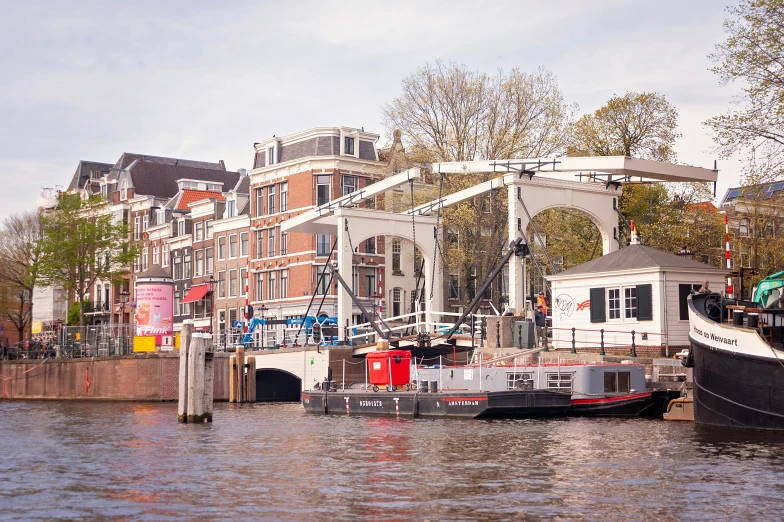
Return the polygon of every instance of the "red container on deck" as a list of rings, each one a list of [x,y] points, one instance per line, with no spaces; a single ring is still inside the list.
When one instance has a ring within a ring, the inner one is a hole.
[[[375,385],[384,385],[399,386],[408,384],[410,380],[411,351],[407,350],[389,350],[387,351],[370,352],[366,356],[368,367],[368,373],[369,383]]]

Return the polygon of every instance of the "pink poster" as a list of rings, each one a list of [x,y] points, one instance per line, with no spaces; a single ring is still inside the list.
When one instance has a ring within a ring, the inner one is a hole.
[[[173,285],[149,283],[136,285],[136,320],[138,336],[156,336],[156,345],[161,345],[161,336],[171,336],[173,332]]]

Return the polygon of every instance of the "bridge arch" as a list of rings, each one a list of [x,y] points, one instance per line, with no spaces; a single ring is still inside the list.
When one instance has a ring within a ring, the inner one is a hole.
[[[299,376],[284,370],[273,368],[262,368],[256,370],[256,401],[261,402],[299,402],[302,385],[302,380]]]

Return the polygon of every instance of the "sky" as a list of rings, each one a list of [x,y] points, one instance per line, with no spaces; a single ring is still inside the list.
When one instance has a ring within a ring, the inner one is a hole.
[[[703,121],[728,109],[737,87],[720,85],[708,56],[724,38],[725,0],[630,2],[618,0],[564,1],[386,1],[157,2],[23,2],[2,0],[4,17],[0,22],[0,173],[4,190],[0,190],[0,217],[34,208],[41,187],[67,186],[80,160],[114,163],[125,152],[210,161],[225,160],[228,169],[252,168],[254,142],[320,126],[351,126],[382,134],[379,146],[390,142],[381,125],[382,107],[400,93],[401,80],[426,63],[439,59],[489,73],[515,67],[532,73],[540,65],[556,74],[566,102],[579,104],[581,114],[595,111],[616,93],[654,91],[662,94],[678,109],[680,137],[675,145],[679,162],[711,168],[717,155]],[[718,197],[740,181],[741,162],[734,160],[719,161]]]

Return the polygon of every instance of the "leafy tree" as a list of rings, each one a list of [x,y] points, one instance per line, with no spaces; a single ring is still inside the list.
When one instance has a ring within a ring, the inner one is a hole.
[[[60,285],[68,292],[73,292],[80,311],[79,325],[84,323],[84,304],[88,297],[87,292],[97,280],[119,281],[138,252],[138,247],[128,245],[129,231],[127,223],[110,213],[105,200],[97,195],[89,197],[74,193],[65,193],[60,196],[57,210],[42,217],[43,233],[41,244],[42,257],[39,275],[49,284]]]
[[[42,257],[41,250],[42,229],[39,211],[30,211],[19,214],[14,214],[6,218],[0,231],[0,282],[4,283],[9,293],[15,302],[15,306],[8,311],[8,317],[18,330],[20,340],[24,338],[24,332],[32,327],[33,290],[39,279],[40,262]]]
[[[593,113],[582,116],[574,125],[572,139],[568,151],[569,156],[625,156],[664,161],[675,161],[676,155],[673,147],[676,138],[680,135],[677,131],[677,111],[662,95],[655,93],[634,93],[630,92],[623,96],[614,96],[603,106]]]
[[[780,177],[784,172],[784,0],[741,0],[739,5],[726,9],[736,18],[724,21],[724,29],[728,36],[725,42],[716,46],[716,52],[710,57],[718,64],[711,70],[718,75],[722,84],[737,82],[742,92],[735,100],[736,109],[710,119],[704,123],[714,132],[714,141],[724,158],[739,152],[749,153],[747,168],[749,172],[766,173],[766,178]]]
[[[490,76],[463,66],[436,61],[425,65],[403,80],[401,94],[383,107],[384,125],[391,136],[400,129],[410,162],[417,164],[437,162],[548,156],[562,154],[566,149],[569,128],[577,107],[566,104],[553,74],[541,68],[530,74],[516,69]],[[443,224],[451,240],[444,245],[443,260],[447,271],[459,271],[465,295],[472,295],[477,280],[481,281],[500,259],[502,247],[506,242],[506,189],[443,210]],[[452,174],[442,177],[437,173],[431,173],[431,182],[442,184],[443,196],[493,178],[499,174],[476,175]]]

